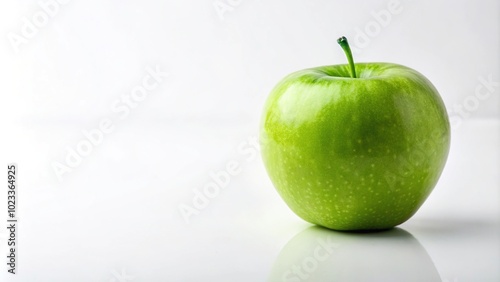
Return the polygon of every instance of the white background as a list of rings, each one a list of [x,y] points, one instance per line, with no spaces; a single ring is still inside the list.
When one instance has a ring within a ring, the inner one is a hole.
[[[319,236],[331,236],[345,249],[334,254],[308,277],[310,281],[339,278],[338,269],[349,269],[348,274],[360,273],[375,281],[381,273],[393,275],[384,281],[498,281],[500,257],[499,230],[500,113],[499,64],[500,5],[498,1],[399,1],[397,5],[389,1],[259,1],[255,0],[187,1],[67,1],[62,3],[43,1],[3,1],[0,7],[0,83],[2,87],[0,157],[2,166],[15,161],[19,166],[19,256],[18,275],[7,274],[6,266],[0,267],[1,281],[267,281],[275,281],[289,266],[308,258],[308,246]],[[263,103],[272,87],[286,74],[303,68],[347,62],[335,39],[343,34],[349,38],[357,62],[387,61],[406,65],[423,73],[439,89],[452,121],[452,148],[443,176],[423,208],[389,240],[381,241],[374,234],[359,238],[311,230],[287,208],[270,183],[254,144]],[[181,204],[192,204],[194,193],[212,181],[210,175],[237,161],[240,171],[209,205],[187,221],[178,210]],[[86,139],[83,132],[98,129],[101,121],[109,119],[114,129],[59,180],[53,163],[64,163],[68,153]],[[148,68],[170,73],[125,115],[113,108],[148,76]],[[357,258],[398,256],[396,241],[425,250],[421,256],[391,260],[378,270],[355,264]],[[7,232],[0,228],[0,254],[7,253]],[[0,189],[0,211],[5,216],[7,187]],[[380,242],[384,248],[371,250],[362,240]],[[418,273],[433,273],[435,277],[418,277]],[[408,273],[397,270],[418,265]],[[497,82],[485,87],[483,80]]]

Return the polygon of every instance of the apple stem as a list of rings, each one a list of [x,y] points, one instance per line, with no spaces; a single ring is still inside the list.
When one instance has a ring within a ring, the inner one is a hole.
[[[343,37],[338,38],[337,42],[342,48],[343,49],[346,56],[347,57],[351,72],[351,76],[352,78],[356,78],[355,64],[354,63],[352,53],[346,37],[342,36]]]

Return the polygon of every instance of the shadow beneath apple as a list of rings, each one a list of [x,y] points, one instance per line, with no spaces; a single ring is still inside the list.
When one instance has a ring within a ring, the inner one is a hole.
[[[410,233],[400,228],[394,228],[386,231],[367,233],[349,233],[332,231],[318,226],[312,226],[299,233],[288,242],[281,251],[272,268],[268,281],[274,282],[283,281],[347,281],[351,282],[358,281],[424,281],[428,282],[441,281],[439,274],[426,250]]]
[[[448,236],[452,235],[456,236],[460,235],[469,236],[473,234],[477,234],[496,233],[500,232],[500,222],[496,219],[467,218],[461,218],[450,217],[446,218],[416,218],[404,224],[420,234],[439,236]]]

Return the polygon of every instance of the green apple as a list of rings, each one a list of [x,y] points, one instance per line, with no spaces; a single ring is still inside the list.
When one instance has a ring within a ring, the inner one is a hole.
[[[420,207],[434,188],[444,167],[448,154],[450,142],[450,126],[445,106],[439,94],[430,81],[417,71],[401,65],[389,63],[354,63],[347,40],[343,37],[337,40],[346,53],[349,64],[324,66],[298,71],[287,76],[272,90],[265,104],[260,129],[261,152],[266,169],[276,189],[289,207],[301,218],[311,223],[337,230],[375,230],[391,228],[408,220]]]

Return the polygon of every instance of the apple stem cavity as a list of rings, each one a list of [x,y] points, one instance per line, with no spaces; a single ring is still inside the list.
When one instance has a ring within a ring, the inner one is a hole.
[[[337,42],[342,48],[346,56],[347,57],[351,72],[351,76],[352,78],[356,78],[356,74],[355,65],[353,59],[352,53],[346,37],[342,36],[343,37],[338,38]]]

